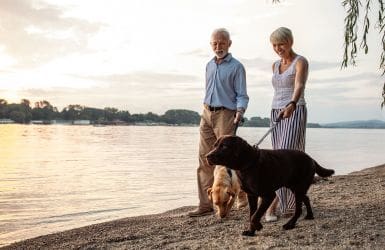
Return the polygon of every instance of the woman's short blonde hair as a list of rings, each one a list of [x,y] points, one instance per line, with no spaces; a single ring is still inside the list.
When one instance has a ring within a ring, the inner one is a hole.
[[[293,42],[293,36],[291,30],[285,27],[281,27],[272,32],[272,33],[270,36],[270,41],[273,43],[292,42]]]

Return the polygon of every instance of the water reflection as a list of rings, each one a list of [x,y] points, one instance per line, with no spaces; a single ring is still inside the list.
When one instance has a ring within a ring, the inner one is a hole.
[[[1,148],[0,213],[0,242],[5,243],[56,231],[123,217],[164,211],[171,208],[195,203],[195,190],[190,190],[195,182],[195,159],[191,161],[191,153],[195,158],[196,152],[197,128],[176,128],[170,129],[166,127],[109,127],[71,126],[5,125],[0,127]],[[187,154],[185,148],[191,148]]]

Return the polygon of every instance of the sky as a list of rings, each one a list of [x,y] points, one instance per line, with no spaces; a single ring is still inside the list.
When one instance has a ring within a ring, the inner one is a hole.
[[[211,33],[215,28],[224,27],[230,31],[232,43],[230,50],[233,56],[245,65],[247,76],[247,89],[250,100],[245,117],[269,117],[273,92],[271,81],[271,64],[280,58],[273,52],[269,39],[270,33],[280,26],[290,27],[294,36],[293,50],[309,60],[309,77],[306,85],[305,98],[307,102],[309,122],[323,123],[354,120],[385,119],[385,111],[380,108],[382,87],[385,80],[379,67],[380,51],[378,30],[372,30],[369,36],[369,54],[359,53],[356,65],[341,70],[345,11],[340,0],[283,0],[278,5],[269,0],[111,0],[0,0],[0,97],[11,103],[20,103],[21,99],[28,99],[32,103],[45,99],[60,110],[73,103],[95,108],[114,107],[120,110],[127,110],[132,114],[152,112],[160,115],[170,109],[187,109],[201,112],[204,94],[205,81],[204,77],[206,64],[213,56],[209,43]],[[374,7],[370,15],[377,15]]]

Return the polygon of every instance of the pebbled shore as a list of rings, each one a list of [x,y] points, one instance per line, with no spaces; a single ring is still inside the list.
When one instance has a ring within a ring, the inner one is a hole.
[[[246,228],[248,223],[248,208],[239,211],[233,210],[228,218],[220,220],[213,216],[209,216],[198,218],[189,218],[185,214],[195,207],[184,207],[159,214],[127,218],[43,236],[19,242],[6,246],[0,249],[265,249],[269,248],[286,249],[384,249],[385,245],[385,164],[342,176],[335,176],[325,180],[320,180],[310,188],[309,193],[313,208],[315,219],[310,221],[299,219],[296,228],[285,232],[282,227],[286,220],[282,218],[274,223],[263,223],[264,227],[261,231],[257,232],[255,237],[244,237],[239,234]]]

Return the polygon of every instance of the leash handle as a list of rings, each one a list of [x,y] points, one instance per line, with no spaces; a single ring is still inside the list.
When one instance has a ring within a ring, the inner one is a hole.
[[[279,122],[283,119],[282,115],[278,116],[275,120],[274,122],[273,120],[271,127],[269,129],[263,136],[254,146],[254,147],[258,147],[272,130],[276,127]]]
[[[242,126],[244,122],[244,118],[242,116],[241,120],[236,123],[234,130],[234,135],[236,135],[237,130],[239,126]]]
[[[274,122],[273,120],[273,123],[277,123],[281,121],[283,118],[283,113],[281,113],[275,120]]]

